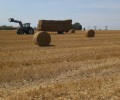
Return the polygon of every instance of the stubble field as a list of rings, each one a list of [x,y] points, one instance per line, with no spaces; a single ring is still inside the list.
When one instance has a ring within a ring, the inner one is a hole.
[[[46,47],[41,47],[34,45],[33,40],[33,35],[16,35],[16,31],[0,31],[0,100],[120,100],[120,31],[104,31],[96,31],[96,36],[93,38],[86,38],[84,32],[85,31],[78,31],[74,34],[69,34],[59,35],[56,33],[51,33],[52,41],[50,46]]]

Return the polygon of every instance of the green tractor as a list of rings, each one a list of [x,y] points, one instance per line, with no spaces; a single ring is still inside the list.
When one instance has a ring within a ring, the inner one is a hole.
[[[17,31],[17,34],[25,34],[23,33],[30,34],[34,34],[34,30],[30,25],[30,23],[26,23],[22,24],[22,21],[14,20],[14,18],[10,18],[9,20],[8,18],[9,22],[12,22],[19,23],[20,27]]]

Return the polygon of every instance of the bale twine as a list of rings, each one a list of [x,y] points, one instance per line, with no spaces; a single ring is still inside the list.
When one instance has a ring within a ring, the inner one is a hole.
[[[38,31],[40,32],[36,32],[34,35],[33,40],[34,38],[34,42],[36,45],[43,46],[49,46],[51,41],[51,37],[50,34],[46,33],[48,32],[44,32]]]
[[[75,33],[75,31],[76,30],[73,29],[69,30],[68,34],[69,33]]]
[[[91,29],[92,30],[88,30],[85,35],[87,37],[94,37],[95,35],[95,31]]]

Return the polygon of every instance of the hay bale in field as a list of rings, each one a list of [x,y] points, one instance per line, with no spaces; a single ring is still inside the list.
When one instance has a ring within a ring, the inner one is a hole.
[[[51,41],[51,37],[50,34],[46,33],[48,32],[44,32],[38,31],[40,32],[36,32],[34,35],[33,40],[34,38],[34,42],[36,45],[43,46],[49,46]]]
[[[85,35],[87,37],[94,37],[95,35],[95,31],[91,29],[92,30],[88,30]]]
[[[75,31],[76,30],[73,29],[69,30],[68,34],[69,33],[75,33]]]

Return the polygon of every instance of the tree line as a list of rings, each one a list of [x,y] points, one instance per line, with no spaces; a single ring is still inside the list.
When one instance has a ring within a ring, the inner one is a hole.
[[[0,25],[0,30],[13,30],[18,29],[16,27],[3,25],[1,27]]]
[[[0,30],[14,30],[18,28],[18,27],[9,26],[5,25],[1,25],[3,26],[0,26]],[[72,24],[72,28],[75,30],[82,30],[82,26],[79,22],[75,22],[77,23]]]

